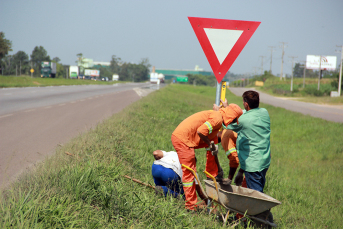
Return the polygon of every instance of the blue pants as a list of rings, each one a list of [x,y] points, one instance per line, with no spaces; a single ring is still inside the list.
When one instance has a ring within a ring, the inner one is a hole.
[[[152,167],[152,173],[155,185],[157,186],[161,186],[163,190],[165,197],[168,193],[170,194],[174,197],[178,197],[180,195],[184,195],[184,192],[180,177],[173,170],[169,168],[166,168],[161,165],[157,165],[153,164]]]
[[[266,177],[266,173],[268,169],[268,167],[260,172],[244,172],[247,186],[250,189],[256,190],[263,193],[263,190],[265,185]]]

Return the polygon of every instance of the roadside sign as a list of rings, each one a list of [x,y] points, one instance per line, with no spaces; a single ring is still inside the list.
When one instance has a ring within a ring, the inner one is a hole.
[[[32,69],[31,67],[30,72],[33,73],[34,71],[33,67]]]
[[[247,43],[261,22],[253,21],[230,20],[224,19],[201,18],[197,17],[188,17],[192,27],[207,58],[217,80],[219,84],[223,78]]]
[[[176,81],[179,82],[188,82],[188,77],[187,76],[183,77],[180,76],[176,77]]]

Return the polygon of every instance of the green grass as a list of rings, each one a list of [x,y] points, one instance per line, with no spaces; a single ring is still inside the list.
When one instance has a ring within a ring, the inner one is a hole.
[[[31,78],[30,76],[0,76],[0,88],[13,87],[28,87],[47,86],[51,86],[72,85],[80,85],[99,84],[104,85],[123,82],[124,81],[118,81],[110,82],[103,81],[83,80],[75,79],[53,78],[41,78],[39,77],[35,78],[35,77]]]
[[[122,177],[125,174],[152,185],[151,166],[154,160],[151,152],[157,149],[174,150],[170,138],[173,131],[183,119],[196,112],[212,108],[216,89],[209,87],[196,87],[184,85],[171,85],[152,93],[100,124],[92,130],[72,140],[58,149],[55,155],[3,193],[0,205],[0,228],[155,228],[222,228],[222,223],[213,215],[209,216],[205,214],[194,215],[185,211],[183,202],[170,198],[157,198],[152,190]],[[284,109],[260,104],[270,112],[272,130],[271,139],[272,161],[268,172],[265,193],[281,201],[283,204],[272,209],[275,221],[280,228],[341,228],[343,209],[342,193],[343,185],[341,181],[343,173],[343,125],[291,112]],[[200,172],[205,168],[205,150],[198,149],[196,153],[198,160],[197,168],[202,179],[206,176]],[[227,176],[230,163],[221,148],[219,158]],[[237,97],[227,91],[227,100],[241,106],[241,97]]]
[[[293,92],[290,91],[291,83],[291,79],[281,80],[275,77],[276,78],[268,78],[265,82],[264,87],[256,87],[256,89],[264,92],[274,96],[288,97],[294,99],[301,101],[308,102],[323,104],[336,105],[343,105],[343,96],[339,97],[330,97],[330,92],[339,90],[335,87],[332,87],[331,83],[336,79],[321,79],[320,84],[320,91],[318,91],[318,79],[312,78],[305,78],[305,88],[303,88],[303,78],[293,78]],[[245,87],[255,87],[252,83]]]

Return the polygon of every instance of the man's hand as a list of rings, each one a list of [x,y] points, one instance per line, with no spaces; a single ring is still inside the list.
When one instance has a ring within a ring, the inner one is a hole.
[[[222,106],[223,105],[219,106],[215,105],[217,104],[213,104],[213,110],[215,111],[219,111],[219,110]]]
[[[235,183],[237,186],[241,186],[243,181],[243,171],[244,170],[240,169],[237,174],[235,178]]]
[[[225,97],[225,101],[224,102],[221,98],[220,100],[222,104],[222,107],[226,108],[228,106],[228,102],[226,98]]]
[[[215,156],[218,154],[218,146],[213,143],[215,142],[211,141],[211,143],[210,147],[212,155]]]

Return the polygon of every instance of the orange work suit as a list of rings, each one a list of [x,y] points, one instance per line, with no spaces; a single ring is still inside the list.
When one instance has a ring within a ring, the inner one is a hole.
[[[210,141],[214,141],[217,145],[218,141],[217,134],[222,125],[223,120],[220,112],[209,110],[196,113],[183,120],[173,132],[171,138],[172,143],[178,155],[180,163],[185,165],[196,171],[195,156],[194,149],[209,147],[205,142],[201,140],[197,132],[198,132],[208,137]],[[188,170],[182,167],[183,175],[182,179],[183,187],[186,199],[186,209],[194,210],[197,203],[197,198],[194,180],[194,175]],[[206,168],[211,175],[215,177],[218,175],[218,169],[213,156],[208,150],[207,155]]]

